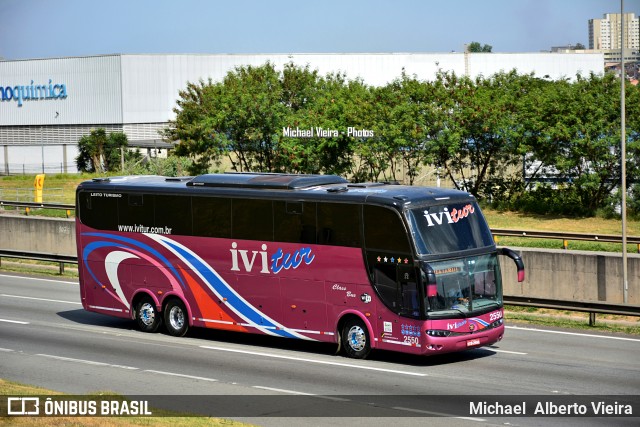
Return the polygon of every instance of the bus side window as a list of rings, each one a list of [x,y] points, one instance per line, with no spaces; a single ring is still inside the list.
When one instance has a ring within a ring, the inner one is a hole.
[[[365,243],[368,250],[375,250],[386,251],[390,253],[403,254],[411,254],[411,247],[409,243],[407,234],[399,215],[390,209],[379,206],[365,205],[364,208],[365,238]]]
[[[191,198],[187,196],[163,195],[155,195],[155,227],[163,230],[163,234],[184,235],[192,235],[192,229]]]
[[[79,194],[79,211],[77,214],[81,222],[86,225],[95,229],[104,230],[117,230],[118,221],[117,210],[117,198],[108,197],[104,197],[102,193],[97,193],[101,196],[92,196],[91,192],[84,191]]]
[[[274,241],[281,242],[316,244],[316,203],[310,202],[297,202],[273,201],[274,217]]]
[[[231,238],[231,200],[227,199],[210,197],[198,197],[194,196],[192,199],[193,235],[203,237]]]
[[[403,311],[404,312],[418,317],[420,308],[419,303],[418,290],[417,283],[414,281],[410,282],[401,282],[401,303]]]
[[[119,225],[132,226],[138,225],[146,227],[151,227],[154,223],[154,203],[155,195],[141,194],[132,193],[130,194],[122,194],[122,197],[118,199],[118,221]]]
[[[376,285],[376,289],[383,301],[393,309],[397,309],[397,292],[396,269],[395,265],[379,265],[374,268],[373,280]]]
[[[327,203],[319,203],[317,210],[318,244],[352,247],[360,247],[361,243],[360,230],[361,230],[360,219],[360,206],[353,204]]]
[[[248,199],[232,199],[232,239],[238,239],[264,241],[272,241],[274,233],[273,209],[271,200]]]

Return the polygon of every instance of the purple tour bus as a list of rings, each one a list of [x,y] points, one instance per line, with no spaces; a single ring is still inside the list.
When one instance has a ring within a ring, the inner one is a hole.
[[[86,310],[135,320],[142,331],[154,332],[163,326],[170,335],[181,336],[194,326],[335,343],[351,358],[365,358],[373,348],[425,355],[452,352],[493,344],[504,337],[502,285],[498,255],[505,255],[516,261],[519,282],[525,278],[522,259],[510,249],[496,247],[487,224],[474,197],[462,191],[381,183],[350,183],[339,176],[250,173],[228,173],[179,178],[140,176],[100,178],[80,183],[76,194],[77,242],[81,299]]]

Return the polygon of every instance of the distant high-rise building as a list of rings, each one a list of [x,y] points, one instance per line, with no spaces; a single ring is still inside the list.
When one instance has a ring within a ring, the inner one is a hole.
[[[604,19],[589,19],[589,49],[601,51],[604,53],[606,62],[613,62],[620,61],[620,51],[624,44],[624,50],[625,60],[630,61],[640,61],[640,18],[636,17],[634,13],[624,13],[624,43],[621,39],[622,14],[616,13],[604,14]]]

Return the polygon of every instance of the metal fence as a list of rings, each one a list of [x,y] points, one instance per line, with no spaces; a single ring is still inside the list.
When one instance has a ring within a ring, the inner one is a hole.
[[[553,231],[527,231],[519,230],[497,229],[491,229],[494,236],[547,239],[561,240],[563,248],[567,250],[569,241],[587,241],[609,243],[622,243],[622,235],[614,235],[591,233],[551,232]],[[627,244],[637,244],[638,253],[640,253],[640,236],[627,236]],[[497,244],[500,239],[496,239]]]
[[[74,163],[71,168],[68,163],[66,169],[64,163],[46,163],[42,164],[28,163],[5,163],[4,167],[0,166],[0,175],[31,175],[43,173],[57,174],[58,173],[78,173]]]
[[[0,188],[0,202],[6,201],[21,202],[30,202],[34,200],[34,188]],[[43,200],[46,200],[46,203],[62,202],[64,199],[64,188],[47,188],[43,190]]]

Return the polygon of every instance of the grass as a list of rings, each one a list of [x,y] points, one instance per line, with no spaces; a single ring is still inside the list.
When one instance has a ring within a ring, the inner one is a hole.
[[[495,236],[497,244],[502,246],[551,249],[563,249],[563,241],[560,239],[547,239],[531,238],[509,237]],[[567,249],[574,250],[612,252],[622,253],[622,244],[616,243],[607,243],[591,241],[568,241]],[[627,253],[640,253],[636,244],[627,244]]]
[[[621,220],[617,219],[607,219],[598,217],[582,218],[564,217],[560,216],[527,214],[516,212],[505,212],[488,209],[483,211],[488,221],[491,228],[502,229],[536,230],[539,231],[562,231],[580,233],[596,233],[603,234],[620,235],[622,227]],[[627,224],[628,235],[640,235],[640,221],[629,220]]]
[[[47,174],[44,181],[43,200],[46,203],[50,203],[75,204],[75,190],[79,183],[86,180],[105,175],[103,174]],[[6,176],[0,178],[0,195],[4,195],[1,199],[15,201],[16,195],[22,201],[34,201],[32,197],[34,185],[35,175],[17,175],[15,176]]]
[[[59,278],[78,278],[78,273],[77,264],[64,264],[64,271],[62,275],[59,274],[60,268],[59,263],[55,262],[39,261],[35,260],[12,258],[4,257],[0,259],[0,271],[4,271],[29,274],[38,274],[51,276],[55,276]]]
[[[160,410],[152,409],[152,412],[159,416],[141,417],[32,417],[27,416],[11,417],[0,417],[0,426],[36,426],[49,427],[60,426],[115,427],[142,426],[174,427],[222,427],[239,427],[251,425],[229,420],[203,417],[181,416],[181,414]],[[0,379],[0,396],[53,396],[59,396],[64,394],[59,392]],[[86,398],[90,399],[92,395],[113,395],[114,400],[119,400],[123,397],[113,393],[101,393],[86,394]],[[6,401],[0,403],[4,405]]]

